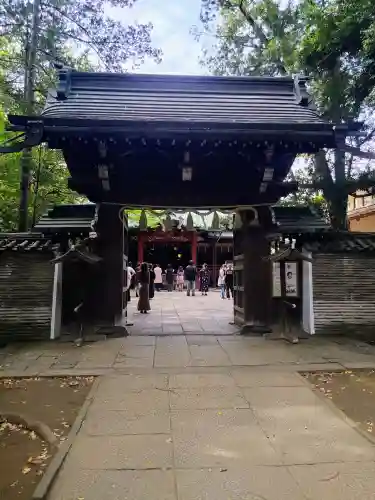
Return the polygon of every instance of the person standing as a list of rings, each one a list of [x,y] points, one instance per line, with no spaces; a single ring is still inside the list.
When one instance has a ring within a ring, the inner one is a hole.
[[[128,266],[126,266],[124,270],[124,274],[123,293],[123,304],[124,308],[126,307],[126,303],[131,301],[130,288],[131,284],[132,276],[130,269],[132,269]]]
[[[218,286],[220,290],[220,295],[221,299],[225,299],[225,265],[223,264],[220,269],[219,271],[218,282]]]
[[[129,262],[127,266],[124,258],[124,280],[123,291],[125,295],[125,298],[126,302],[130,302],[131,298],[130,292],[131,286],[134,281],[135,276],[135,272],[132,266],[131,262]]]
[[[209,272],[207,264],[203,264],[202,268],[200,272],[200,288],[202,295],[206,296],[208,292],[210,275]]]
[[[137,308],[140,313],[145,314],[151,309],[150,304],[149,297],[149,293],[150,275],[147,263],[141,263],[140,270],[138,274],[139,292],[139,297],[138,304]]]
[[[166,276],[167,288],[168,292],[172,292],[173,291],[174,277],[174,271],[171,265],[172,264],[168,264],[166,271]]]
[[[154,268],[155,278],[154,282],[156,291],[160,292],[160,291],[162,288],[163,281],[162,278],[162,270],[158,263],[156,264]]]
[[[138,281],[139,274],[141,270],[141,264],[139,263],[138,262],[135,270],[136,274],[135,279],[135,285],[136,297],[139,297],[139,286],[140,288],[139,279]]]
[[[155,274],[152,264],[149,264],[150,281],[149,284],[149,297],[150,299],[154,298],[154,288]]]
[[[182,266],[179,266],[177,273],[177,287],[178,291],[182,292],[184,287],[184,271]]]
[[[191,260],[190,259],[188,266],[185,268],[184,275],[187,287],[187,296],[190,296],[190,293],[192,293],[192,296],[195,296],[196,281],[196,275],[197,273],[196,268],[193,261]]]
[[[234,264],[230,263],[226,265],[225,280],[225,286],[227,299],[233,298],[234,288],[234,278],[233,273],[234,275],[233,265]]]

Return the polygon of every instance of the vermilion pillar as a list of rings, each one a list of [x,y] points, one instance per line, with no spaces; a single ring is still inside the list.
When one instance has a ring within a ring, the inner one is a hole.
[[[191,260],[195,263],[193,264],[197,264],[197,235],[196,231],[193,231],[191,234],[191,241],[192,245],[191,250]]]
[[[138,234],[138,261],[139,263],[143,263],[144,259],[144,240],[143,235],[140,231]]]

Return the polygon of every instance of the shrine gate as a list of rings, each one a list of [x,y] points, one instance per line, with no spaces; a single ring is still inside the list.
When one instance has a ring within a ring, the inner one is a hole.
[[[45,143],[51,148],[62,150],[70,175],[69,186],[98,205],[94,229],[98,235],[94,251],[102,258],[100,278],[91,291],[92,310],[100,323],[114,324],[122,313],[123,247],[124,228],[120,216],[122,206],[140,208],[226,209],[236,211],[234,250],[236,264],[236,292],[235,303],[236,319],[248,330],[267,331],[271,305],[270,263],[264,259],[269,255],[269,234],[277,230],[271,205],[298,188],[296,183],[284,181],[298,153],[313,154],[323,148],[335,148],[343,144],[348,131],[347,125],[330,123],[319,117],[305,88],[306,80],[302,78],[282,77],[229,77],[86,73],[64,68],[59,73],[59,81],[56,91],[50,93],[44,111],[38,116],[9,116],[12,130],[23,133],[2,151],[15,151]]]

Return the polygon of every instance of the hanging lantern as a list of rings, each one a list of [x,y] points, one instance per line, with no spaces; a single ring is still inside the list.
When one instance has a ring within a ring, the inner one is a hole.
[[[187,230],[192,231],[195,229],[194,226],[193,218],[191,212],[189,212],[187,217],[187,221],[186,226]]]
[[[146,231],[147,229],[147,216],[145,210],[142,210],[139,221],[139,229],[142,231]]]
[[[213,216],[212,225],[212,229],[217,230],[221,229],[220,228],[220,220],[219,215],[217,211],[215,211]]]

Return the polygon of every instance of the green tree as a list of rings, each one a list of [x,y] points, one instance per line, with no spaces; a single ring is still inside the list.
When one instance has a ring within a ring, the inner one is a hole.
[[[55,63],[65,64],[80,70],[124,71],[131,66],[140,65],[147,56],[159,60],[162,53],[151,45],[152,24],[139,24],[132,26],[114,18],[110,7],[123,8],[131,7],[137,0],[3,0],[0,4],[0,110],[6,113],[37,113],[42,109],[49,89],[55,85]],[[69,202],[81,199],[66,188],[67,172],[60,154],[42,148],[30,156],[24,155],[5,155],[0,160],[1,189],[2,193],[0,229],[14,228],[15,215],[17,211],[17,193],[21,193],[17,182],[21,169],[24,175],[21,191],[30,192],[28,214],[43,211],[47,203]]]
[[[278,75],[303,73],[311,77],[310,88],[321,114],[328,119],[337,124],[360,118],[370,117],[369,108],[371,104],[367,94],[354,91],[358,78],[358,71],[365,72],[365,65],[360,53],[356,62],[349,58],[337,56],[332,58],[329,65],[322,72],[314,62],[310,63],[308,57],[314,49],[311,40],[324,46],[326,40],[333,34],[330,21],[326,15],[333,1],[303,0],[296,2],[279,2],[275,0],[202,0],[202,18],[208,32],[215,35],[216,41],[213,51],[206,50],[203,56],[203,62],[213,73],[220,74],[251,75],[256,74]],[[332,225],[337,228],[346,228],[347,195],[359,187],[368,187],[374,184],[373,178],[367,172],[360,174],[362,164],[356,160],[353,154],[346,154],[342,148],[332,151],[321,151],[315,156],[311,182],[315,189],[309,190],[316,197],[321,189],[327,204]],[[365,122],[365,137],[349,139],[350,145],[359,148],[370,142],[375,130],[374,124],[370,119]],[[216,18],[213,29],[211,21]],[[320,38],[324,31],[325,39]],[[311,33],[315,29],[314,38]]]

